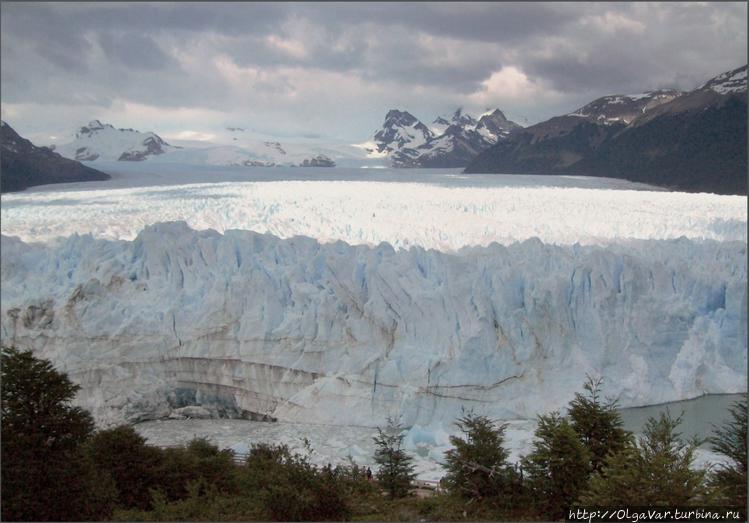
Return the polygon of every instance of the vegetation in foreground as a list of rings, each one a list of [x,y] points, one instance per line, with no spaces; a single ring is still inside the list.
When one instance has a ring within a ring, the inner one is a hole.
[[[296,521],[391,520],[563,520],[566,507],[576,505],[632,505],[647,506],[701,505],[746,506],[747,466],[747,399],[733,405],[730,422],[716,428],[710,442],[714,451],[728,458],[726,463],[708,471],[691,469],[697,441],[683,441],[677,431],[680,420],[665,413],[650,419],[641,438],[624,430],[615,404],[600,399],[601,380],[590,380],[571,403],[565,416],[557,412],[539,416],[532,452],[513,465],[504,444],[504,426],[468,411],[456,422],[461,434],[450,438],[454,448],[445,455],[445,475],[439,491],[428,497],[414,496],[412,459],[402,448],[403,430],[393,421],[375,437],[376,481],[357,465],[319,467],[284,445],[254,444],[244,461],[238,463],[232,453],[199,439],[181,448],[161,449],[147,445],[131,426],[96,431],[90,414],[70,404],[79,388],[47,361],[35,358],[30,351],[2,349],[2,520],[30,521],[116,520],[129,521],[237,521],[260,520]]]

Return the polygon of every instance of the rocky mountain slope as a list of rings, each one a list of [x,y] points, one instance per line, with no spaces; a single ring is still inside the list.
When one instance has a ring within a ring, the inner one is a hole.
[[[28,140],[21,137],[6,122],[0,122],[0,159],[1,163],[0,178],[0,191],[4,192],[21,190],[31,186],[46,184],[101,180],[110,179],[109,175],[66,158],[48,148],[35,146]]]
[[[466,169],[467,173],[540,174],[571,174],[620,178],[662,186],[678,190],[711,192],[731,194],[746,194],[747,161],[746,156],[746,66],[718,75],[699,88],[686,93],[674,91],[655,91],[633,96],[615,95],[601,98],[567,115],[556,117],[519,131],[477,156]]]
[[[477,154],[506,137],[520,125],[508,120],[499,109],[483,114],[477,119],[459,109],[449,118],[437,117],[430,128],[408,112],[394,109],[388,112],[381,129],[375,132],[372,143],[364,144],[369,154],[375,157],[387,157],[391,165],[395,167],[462,167],[468,164]]]

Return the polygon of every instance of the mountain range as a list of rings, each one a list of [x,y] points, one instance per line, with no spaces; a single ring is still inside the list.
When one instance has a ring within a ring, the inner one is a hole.
[[[249,142],[243,138],[244,127],[227,127],[237,145],[207,145],[199,147],[182,147],[170,144],[155,133],[119,128],[95,119],[79,129],[72,142],[54,147],[38,147],[18,135],[5,121],[2,125],[2,191],[8,191],[48,183],[107,179],[108,175],[77,162],[93,165],[108,161],[142,161],[225,166],[383,167],[465,168],[465,173],[486,173],[601,176],[641,182],[677,190],[740,194],[747,193],[747,66],[717,75],[693,91],[657,90],[634,95],[607,95],[570,112],[525,128],[508,119],[499,108],[475,117],[459,109],[449,117],[439,116],[428,126],[407,111],[392,109],[386,114],[385,121],[368,142],[356,145],[287,144],[276,141]]]
[[[143,132],[132,129],[119,129],[95,119],[79,129],[73,142],[58,146],[55,150],[67,158],[85,162],[108,161],[156,161],[202,165],[241,166],[253,167],[292,166],[335,167],[335,161],[321,151],[319,147],[294,147],[274,141],[246,143],[242,146],[234,145],[210,145],[194,147],[182,147],[169,144],[154,132]],[[243,133],[244,129],[236,127],[226,129],[233,133]]]
[[[637,95],[618,95],[602,97],[566,115],[556,117],[523,129],[517,129],[509,136],[477,155],[465,169],[466,173],[536,174],[559,174],[612,177],[656,185],[676,190],[733,194],[747,194],[747,67],[743,66],[715,77],[693,91],[683,92],[669,90],[653,91]]]
[[[387,114],[382,127],[375,132],[372,141],[361,145],[371,157],[386,158],[392,167],[421,167],[444,168],[464,167],[482,151],[504,139],[515,129],[520,128],[518,124],[507,119],[500,109],[489,111],[476,118],[458,109],[449,119],[442,116],[436,118],[429,127],[407,111],[392,109]]]

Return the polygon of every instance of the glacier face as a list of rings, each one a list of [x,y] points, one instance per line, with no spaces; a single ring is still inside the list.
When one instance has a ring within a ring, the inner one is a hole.
[[[746,388],[746,242],[682,239],[624,240],[607,245],[554,245],[535,239],[506,245],[492,244],[444,252],[416,247],[398,250],[385,243],[375,246],[326,243],[299,235],[285,238],[248,231],[194,231],[184,221],[147,226],[133,240],[74,235],[41,245],[2,235],[2,342],[30,348],[58,365],[83,387],[78,400],[103,423],[158,418],[184,406],[200,404],[226,415],[265,415],[284,420],[356,425],[381,425],[387,415],[400,415],[406,425],[453,421],[463,407],[504,419],[526,418],[565,405],[589,374],[606,377],[605,393],[619,398],[623,407],[691,398],[707,392],[740,392]]]

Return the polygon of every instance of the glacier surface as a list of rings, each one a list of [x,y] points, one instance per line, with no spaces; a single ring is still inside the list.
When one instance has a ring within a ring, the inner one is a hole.
[[[469,196],[442,194],[434,200],[398,183],[386,188],[394,208],[381,196],[376,212],[387,225],[380,228],[372,218],[368,235],[357,230],[369,212],[366,185],[332,192],[303,223],[285,231],[267,224],[291,223],[286,211],[294,200],[311,210],[318,188],[279,184],[242,187],[198,187],[200,199],[183,198],[178,205],[182,215],[217,216],[224,232],[191,229],[185,222],[140,225],[166,213],[157,200],[134,194],[106,204],[113,214],[98,213],[96,191],[89,191],[88,203],[61,208],[53,220],[54,206],[40,206],[37,213],[17,214],[25,206],[3,207],[0,333],[4,342],[30,348],[54,362],[83,387],[78,400],[102,423],[155,419],[189,405],[201,405],[217,414],[345,425],[381,426],[386,416],[400,416],[406,426],[451,423],[464,407],[502,419],[521,419],[565,405],[589,374],[605,377],[605,393],[630,406],[677,400],[712,392],[746,391],[747,282],[745,233],[710,218],[742,215],[729,204],[699,207],[699,194],[613,192],[579,207],[565,206],[566,191],[538,200],[496,201],[483,219],[509,234],[543,236],[500,246],[496,229],[489,236],[480,217],[496,195],[473,195],[464,220],[442,224],[424,210],[442,209],[454,218]],[[534,226],[512,216],[540,210],[552,206]],[[243,220],[256,224],[260,232],[229,229]],[[236,195],[213,208],[209,193]],[[400,239],[401,250],[377,241],[381,235]],[[577,237],[589,245],[563,243],[579,225]],[[320,240],[295,235],[317,226]],[[674,238],[671,228],[692,232],[692,238]],[[687,208],[669,207],[680,200],[693,204],[690,219]],[[57,238],[71,232],[67,227],[95,233]],[[234,200],[266,202],[242,208]],[[266,214],[256,223],[253,209],[264,209]],[[275,207],[268,191],[285,202]],[[636,198],[654,203],[645,211]],[[351,214],[352,229],[340,218]],[[617,219],[626,208],[630,219]],[[423,247],[447,246],[446,252]],[[28,242],[46,236],[48,243]],[[24,238],[5,236],[7,229]]]
[[[72,184],[71,190],[41,190],[2,195],[2,233],[29,241],[46,241],[89,232],[97,238],[132,240],[146,226],[161,222],[184,220],[195,230],[212,229],[221,232],[237,228],[289,238],[299,234],[327,242],[375,245],[385,241],[397,249],[418,246],[452,252],[466,245],[485,246],[493,242],[507,244],[532,238],[553,244],[607,244],[626,239],[666,239],[679,238],[747,241],[747,197],[640,190],[628,182],[574,177],[471,175],[423,173],[364,173],[360,170],[320,170],[269,169],[254,171],[257,181],[247,181],[247,169],[192,170],[192,180],[203,182],[186,184],[182,166],[150,172],[148,165],[139,165],[105,183]],[[132,187],[133,178],[137,184],[148,183],[149,187]],[[281,176],[297,176],[290,180],[276,180]]]

